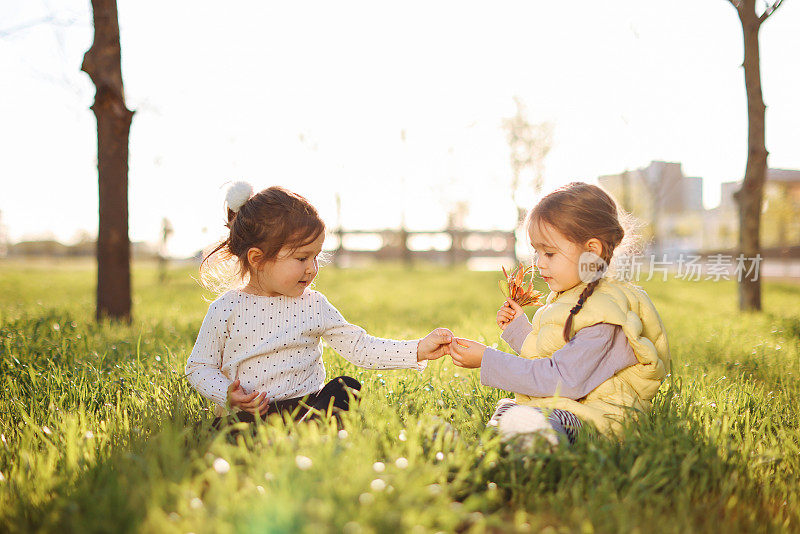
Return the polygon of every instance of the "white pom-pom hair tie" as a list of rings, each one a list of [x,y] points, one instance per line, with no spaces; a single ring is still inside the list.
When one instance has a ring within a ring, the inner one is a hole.
[[[230,188],[228,189],[225,200],[228,208],[235,213],[238,213],[243,204],[253,196],[253,188],[251,184],[243,181],[239,181],[232,184]]]

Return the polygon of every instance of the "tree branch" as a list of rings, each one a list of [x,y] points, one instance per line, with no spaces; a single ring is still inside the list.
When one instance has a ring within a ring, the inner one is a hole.
[[[780,7],[784,0],[775,0],[775,2],[770,5],[768,4],[765,9],[765,10],[759,18],[759,22],[762,23],[770,16]]]

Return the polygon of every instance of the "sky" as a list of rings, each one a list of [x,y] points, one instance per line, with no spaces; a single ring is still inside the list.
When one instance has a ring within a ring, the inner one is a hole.
[[[747,122],[742,63],[741,27],[733,7],[725,0],[608,0],[473,2],[237,1],[233,2],[118,0],[123,74],[128,107],[135,111],[130,138],[130,236],[135,241],[157,241],[164,216],[175,229],[169,252],[187,256],[222,236],[225,183],[247,179],[258,189],[279,184],[303,194],[318,208],[329,226],[364,229],[397,227],[403,219],[411,230],[443,228],[450,208],[461,201],[469,204],[468,227],[512,229],[516,217],[509,193],[509,153],[501,121],[515,112],[514,96],[525,102],[532,122],[550,121],[554,128],[553,146],[546,160],[544,192],[573,180],[595,182],[598,176],[646,166],[652,160],[681,161],[685,175],[703,177],[705,206],[718,204],[720,182],[742,179],[746,159]],[[0,219],[11,241],[52,236],[68,243],[84,232],[97,232],[96,120],[90,109],[95,89],[79,65],[92,40],[91,3],[85,0],[5,0],[0,5]],[[800,76],[796,51],[800,49],[800,2],[788,1],[761,28],[762,81],[767,112],[767,143],[770,167],[800,169]],[[536,204],[533,190],[520,197],[527,208]],[[341,219],[337,218],[336,195],[341,197]]]

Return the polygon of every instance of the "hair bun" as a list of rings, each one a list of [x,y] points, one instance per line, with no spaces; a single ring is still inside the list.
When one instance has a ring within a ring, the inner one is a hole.
[[[225,199],[228,209],[235,213],[239,211],[243,204],[249,200],[253,194],[253,188],[251,184],[243,181],[239,181],[232,184],[228,190]]]

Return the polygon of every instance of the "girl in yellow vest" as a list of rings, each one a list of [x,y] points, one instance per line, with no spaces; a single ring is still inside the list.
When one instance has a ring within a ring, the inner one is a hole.
[[[475,341],[458,338],[451,344],[450,352],[455,365],[467,368],[481,367],[481,383],[516,393],[516,400],[502,399],[489,423],[507,439],[524,433],[529,436],[542,435],[555,445],[560,436],[573,442],[580,427],[588,422],[605,434],[619,433],[624,417],[647,409],[669,370],[669,348],[662,321],[645,291],[627,282],[609,276],[608,267],[625,234],[616,205],[610,196],[597,186],[576,182],[560,188],[544,197],[528,215],[526,226],[535,254],[535,265],[551,291],[529,323],[521,307],[509,299],[497,312],[497,323],[503,331],[503,337],[519,356],[495,350]]]

